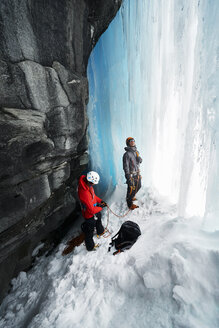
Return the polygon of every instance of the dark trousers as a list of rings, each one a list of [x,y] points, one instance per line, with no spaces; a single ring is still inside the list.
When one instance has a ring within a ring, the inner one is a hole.
[[[85,235],[85,245],[87,250],[89,251],[93,249],[95,244],[93,238],[94,228],[96,228],[97,234],[101,235],[104,231],[104,228],[101,221],[101,212],[98,213],[94,215],[97,217],[97,220],[94,219],[94,217],[88,218],[90,219],[85,219],[85,220],[82,224],[81,228]]]
[[[132,201],[136,194],[139,190],[141,187],[141,176],[139,175],[137,175],[132,178],[132,182],[128,184],[127,193],[126,199],[128,207],[130,208],[132,204],[133,201]]]

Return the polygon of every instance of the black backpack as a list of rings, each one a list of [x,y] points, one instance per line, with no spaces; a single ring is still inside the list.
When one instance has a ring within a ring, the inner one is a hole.
[[[132,247],[132,245],[136,242],[137,238],[141,235],[141,231],[137,223],[136,223],[132,221],[125,221],[118,232],[114,237],[112,237],[110,245],[108,251],[110,251],[111,247],[114,246],[118,250],[112,254],[116,256],[116,254]]]

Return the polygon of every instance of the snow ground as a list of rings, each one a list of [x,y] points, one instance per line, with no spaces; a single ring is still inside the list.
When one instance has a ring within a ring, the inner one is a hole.
[[[142,234],[131,249],[116,256],[112,255],[113,249],[108,253],[109,238],[100,238],[101,245],[95,252],[87,252],[83,244],[75,249],[73,253],[63,257],[62,252],[68,240],[79,231],[80,223],[69,234],[66,238],[50,256],[43,256],[38,258],[35,266],[27,273],[21,272],[17,278],[12,281],[13,286],[11,292],[4,300],[0,308],[1,313],[0,328],[12,327],[45,328],[49,327],[64,328],[118,328],[162,328],[219,328],[219,232],[211,233],[201,230],[201,218],[192,218],[186,219],[175,215],[175,208],[150,191],[141,190],[137,196],[140,208],[131,212],[124,218],[120,219],[110,214],[109,228],[113,236],[118,230],[124,221],[129,220],[137,222],[141,228]],[[126,212],[125,193],[125,186],[116,190],[113,196],[108,202],[113,211],[120,215]],[[102,221],[106,224],[107,218],[105,209]]]

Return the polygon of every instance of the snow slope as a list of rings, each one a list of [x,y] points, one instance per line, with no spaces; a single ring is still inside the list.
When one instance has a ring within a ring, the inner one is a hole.
[[[110,239],[101,237],[100,241],[101,245],[96,251],[87,252],[84,245],[77,247],[74,252],[65,257],[61,255],[66,243],[79,229],[80,223],[59,246],[52,255],[37,258],[37,264],[27,273],[21,272],[17,278],[12,281],[13,286],[10,293],[3,302],[0,309],[1,313],[0,327],[33,328],[43,327],[78,328],[84,327],[91,328],[143,327],[152,328],[219,328],[219,313],[218,309],[219,299],[219,232],[210,233],[201,230],[202,220],[195,217],[187,219],[175,216],[176,207],[170,205],[150,190],[141,190],[138,195],[140,209],[131,212],[122,220],[110,214],[109,228],[113,236],[125,220],[133,220],[139,224],[142,234],[134,246],[130,250],[115,256],[107,252]],[[126,190],[125,186],[118,188],[108,202],[113,211],[120,215],[126,212],[125,196]],[[102,220],[106,224],[107,218],[106,209]]]

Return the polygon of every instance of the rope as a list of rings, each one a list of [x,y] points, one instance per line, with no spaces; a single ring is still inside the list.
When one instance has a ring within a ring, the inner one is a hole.
[[[118,215],[111,210],[113,209],[109,209],[111,208],[107,205],[107,223],[104,231],[106,232],[104,233],[108,232],[108,234],[102,236],[105,238],[108,238],[111,234],[109,230],[108,231],[109,219],[109,212],[110,212],[116,216],[116,217],[121,218],[125,217],[131,210],[130,208],[124,215]]]
[[[119,218],[124,218],[131,210],[130,208],[126,213],[122,215],[118,215],[114,212],[112,210],[107,203],[106,207],[107,205],[107,224],[105,228],[105,232],[106,230],[109,234],[104,238],[106,238],[111,234],[108,229],[109,219],[109,212],[110,212],[114,215]],[[135,189],[136,190],[135,193],[134,198],[137,192],[138,183],[139,183],[140,174],[138,172],[138,176],[137,183]]]
[[[121,218],[125,217],[131,210],[130,208],[126,213],[122,215],[118,215],[111,210],[113,209],[109,209],[111,208],[107,205],[108,211],[108,215],[109,213],[109,211],[116,216],[116,217]]]

